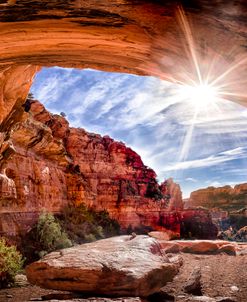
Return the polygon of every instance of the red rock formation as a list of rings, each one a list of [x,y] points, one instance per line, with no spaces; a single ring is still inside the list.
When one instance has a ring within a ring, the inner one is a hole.
[[[188,238],[211,239],[215,239],[217,236],[218,230],[217,226],[213,223],[211,212],[208,210],[200,208],[196,209],[187,209],[181,212],[181,216],[180,220],[181,222],[181,226],[180,233],[182,238]]]
[[[160,185],[160,189],[162,193],[169,202],[168,203],[168,209],[171,211],[178,210],[182,210],[184,206],[183,205],[182,192],[180,187],[179,184],[174,183],[173,179],[171,178],[170,178],[164,182]]]
[[[156,180],[156,175],[154,171],[144,165],[139,155],[122,143],[115,141],[108,136],[102,137],[96,134],[88,133],[83,129],[69,128],[68,123],[64,117],[50,114],[38,101],[32,101],[31,108],[28,113],[18,112],[19,120],[6,135],[5,147],[2,152],[2,159],[0,179],[0,213],[1,217],[0,232],[10,234],[15,234],[28,228],[36,221],[39,212],[44,208],[52,212],[59,212],[63,206],[70,202],[77,204],[84,203],[98,210],[106,209],[112,217],[117,219],[123,228],[147,226],[159,230],[168,227],[179,234],[180,228],[180,215],[174,211],[182,208],[180,187],[171,180],[164,183],[160,187]]]
[[[236,187],[227,186],[215,188],[216,187],[210,187],[192,192],[189,199],[185,203],[186,207],[192,208],[198,211],[202,210],[202,206],[204,209],[204,211],[208,211],[214,223],[219,226],[219,230],[224,231],[230,228],[236,231],[241,228],[245,226],[247,222],[247,183],[243,183],[235,186]],[[224,233],[220,232],[218,235],[224,237]],[[228,237],[234,237],[234,233]]]
[[[20,107],[28,92],[31,80],[37,66],[58,66],[83,68],[88,67],[103,70],[158,76],[169,81],[188,81],[188,77],[199,80],[195,69],[185,36],[185,29],[178,8],[179,1],[138,1],[120,0],[104,1],[54,0],[0,1],[0,33],[1,37],[0,52],[0,122],[4,121],[8,116],[13,106]],[[180,0],[192,29],[194,53],[197,57],[202,75],[207,75],[209,67],[214,77],[231,68],[231,72],[227,73],[227,92],[238,94],[231,98],[246,105],[245,89],[246,85],[246,0],[218,1],[200,0],[191,2]],[[221,77],[217,84],[226,84],[226,77]],[[236,64],[237,68],[233,68],[232,63]],[[212,66],[212,61],[217,61]]]
[[[228,211],[238,210],[247,207],[247,183],[243,183],[235,186],[236,187],[227,186],[215,188],[216,187],[209,187],[205,189],[202,189],[192,192],[187,202],[186,206],[191,207],[197,207],[201,206],[210,209],[216,209],[230,212]]]

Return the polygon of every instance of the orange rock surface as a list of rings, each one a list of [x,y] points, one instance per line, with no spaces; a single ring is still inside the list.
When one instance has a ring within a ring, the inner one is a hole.
[[[219,78],[217,85],[228,83],[226,93],[233,93],[231,99],[246,105],[245,89],[246,85],[246,15],[247,9],[245,0],[219,1],[151,1],[118,0],[106,1],[83,1],[78,0],[66,1],[57,0],[53,1],[45,0],[32,1],[28,0],[19,0],[15,1],[0,1],[0,76],[1,80],[0,101],[0,124],[7,118],[13,106],[20,106],[20,102],[25,100],[36,66],[55,66],[85,68],[89,67],[104,70],[156,76],[171,81],[188,83],[188,76],[198,82],[198,76],[195,66],[195,56],[200,68],[202,76],[207,76],[209,68],[214,79],[226,72],[225,76]],[[182,14],[181,6],[186,13]]]
[[[120,236],[101,240],[91,243],[81,245],[48,254],[42,259],[27,266],[26,271],[28,279],[31,283],[45,288],[74,291],[91,295],[99,295],[111,297],[126,297],[137,296],[146,297],[158,291],[178,273],[179,264],[173,263],[163,254],[159,242],[153,238],[146,236],[138,236],[130,240],[130,236]]]
[[[234,187],[228,186],[220,187],[216,188],[214,187],[210,187],[203,189],[198,190],[191,193],[190,197],[186,203],[186,207],[197,207],[201,206],[206,208],[213,209],[213,208],[229,212],[232,211],[247,207],[247,182],[242,184],[236,185]]]
[[[156,229],[170,228],[179,233],[180,228],[179,213],[175,212],[182,209],[181,191],[178,185],[169,179],[170,185],[163,183],[160,187],[157,181],[155,172],[144,165],[139,155],[122,143],[115,141],[107,136],[103,137],[99,135],[87,132],[83,129],[70,128],[68,123],[64,117],[50,114],[38,101],[32,101],[30,112],[19,112],[19,120],[6,135],[5,144],[1,154],[2,160],[0,179],[0,214],[1,218],[0,229],[2,233],[13,235],[28,229],[36,220],[38,215],[44,208],[54,213],[58,212],[67,204],[71,202],[78,204],[83,203],[98,210],[106,209],[112,217],[118,220],[123,228],[147,226]]]

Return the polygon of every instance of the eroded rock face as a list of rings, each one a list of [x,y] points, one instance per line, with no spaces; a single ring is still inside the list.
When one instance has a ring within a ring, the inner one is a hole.
[[[169,180],[171,185],[164,183],[160,186],[157,182],[155,172],[144,165],[139,155],[122,143],[115,141],[107,136],[103,137],[99,135],[87,132],[83,129],[70,128],[68,123],[64,117],[50,114],[38,101],[32,101],[30,111],[26,113],[23,109],[18,122],[13,125],[10,131],[5,133],[3,141],[0,181],[0,212],[1,218],[0,231],[5,234],[10,234],[27,231],[36,220],[39,212],[44,208],[53,213],[57,213],[67,204],[72,202],[77,205],[83,203],[97,210],[106,209],[112,217],[118,220],[123,228],[147,227],[159,230],[169,228],[179,234],[180,230],[180,215],[176,210],[181,210],[181,194],[179,186]]]
[[[164,182],[162,183],[160,188],[162,193],[169,201],[169,209],[170,211],[175,210],[181,210],[184,208],[182,196],[182,192],[180,187],[179,184],[175,183],[171,177]]]
[[[107,210],[112,218],[117,219],[122,227],[126,229],[130,227],[149,230],[165,231],[169,230],[176,237],[191,237],[209,239],[215,238],[218,230],[212,222],[210,213],[206,210],[183,210],[182,194],[179,186],[171,178],[159,185],[154,171],[144,165],[139,155],[122,143],[114,141],[111,137],[89,133],[82,129],[70,128],[68,123],[64,117],[57,115],[53,115],[46,110],[43,105],[36,101],[32,101],[30,111],[26,113],[22,111],[18,122],[2,137],[3,141],[0,182],[1,196],[0,219],[0,230],[3,235],[14,235],[28,231],[37,220],[38,215],[44,208],[53,213],[58,213],[66,205],[71,202],[78,205],[83,203],[97,210]]]
[[[178,271],[178,265],[172,263],[163,255],[158,242],[153,238],[146,236],[138,236],[131,240],[129,235],[101,240],[93,243],[85,244],[79,246],[48,254],[43,259],[28,266],[26,270],[28,280],[32,283],[47,288],[63,290],[76,291],[89,294],[111,296],[137,296],[144,297],[156,292],[169,281],[171,281]]]
[[[194,208],[192,209],[187,209],[187,211],[201,211],[203,206],[204,211],[208,211],[212,217],[212,221],[219,226],[220,231],[218,234],[218,238],[224,239],[244,241],[244,237],[238,236],[237,231],[246,225],[247,221],[247,183],[236,185],[234,187],[228,186],[220,187],[216,188],[214,187],[210,187],[192,192],[189,199],[185,203],[185,207]]]
[[[247,207],[247,182],[242,184],[236,185],[234,187],[228,186],[220,187],[216,188],[214,187],[210,187],[192,192],[186,206],[193,207],[199,207],[199,206],[211,209],[216,208],[227,211],[232,211]]]
[[[190,238],[211,239],[215,239],[217,235],[218,231],[218,227],[214,224],[210,210],[206,209],[199,208],[197,209],[185,209],[185,210],[181,212],[181,226],[180,233],[182,238]]]
[[[0,132],[3,132],[9,130],[11,126],[19,120],[21,116],[22,111],[21,106],[24,102],[30,89],[34,75],[40,69],[36,66],[24,65],[12,65],[8,66],[0,64]],[[1,29],[0,30],[0,34],[2,34]],[[2,143],[0,139],[0,145]]]

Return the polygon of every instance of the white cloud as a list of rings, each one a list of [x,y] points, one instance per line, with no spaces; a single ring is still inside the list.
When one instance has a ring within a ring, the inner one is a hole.
[[[184,180],[186,181],[193,182],[195,182],[193,183],[198,182],[198,180],[194,178],[189,177]]]
[[[208,181],[208,186],[211,187],[220,187],[224,186],[221,182],[217,181]]]
[[[163,171],[169,171],[182,170],[200,168],[213,166],[218,165],[225,162],[247,157],[247,153],[245,148],[241,147],[239,147],[234,149],[221,152],[215,155],[212,155],[208,157],[199,159],[180,162],[178,162],[172,165],[166,167]]]

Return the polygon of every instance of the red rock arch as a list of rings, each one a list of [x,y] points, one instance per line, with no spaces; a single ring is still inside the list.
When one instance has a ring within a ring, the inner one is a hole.
[[[226,1],[184,1],[133,0],[91,1],[76,0],[66,1],[61,0],[51,1],[42,1],[18,0],[16,1],[0,1],[0,35],[1,39],[0,52],[0,123],[10,118],[10,110],[18,108],[23,103],[31,84],[33,76],[40,66],[57,66],[84,68],[88,67],[104,70],[158,76],[167,80],[186,81],[188,76],[194,78],[195,69],[191,61],[191,55],[186,51],[188,44],[177,18],[178,10],[178,5],[183,5],[187,17],[191,25],[195,49],[202,68],[206,71],[215,57],[218,63],[213,65],[213,74],[220,74],[232,67],[232,65],[241,62],[237,69],[229,74],[231,84],[228,88],[229,92],[241,94],[233,100],[246,104],[243,88],[246,80],[246,41],[247,37],[246,28],[246,18],[247,6],[245,0]]]

